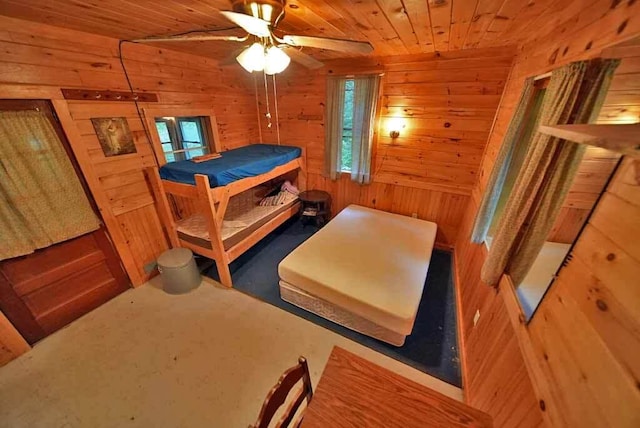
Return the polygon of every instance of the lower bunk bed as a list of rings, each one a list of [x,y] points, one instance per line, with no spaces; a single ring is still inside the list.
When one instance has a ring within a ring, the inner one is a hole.
[[[215,261],[221,283],[232,288],[229,264],[284,222],[299,212],[300,203],[295,192],[279,189],[282,182],[289,181],[300,184],[303,167],[300,148],[294,147],[256,144],[220,153],[222,157],[199,163],[184,161],[167,164],[160,168],[150,167],[146,172],[154,194],[161,221],[172,246],[189,248],[195,253]]]
[[[438,226],[434,223],[350,204],[323,228],[288,255],[278,266],[281,299],[353,330],[396,346],[402,346],[406,338],[412,332],[426,279]]]

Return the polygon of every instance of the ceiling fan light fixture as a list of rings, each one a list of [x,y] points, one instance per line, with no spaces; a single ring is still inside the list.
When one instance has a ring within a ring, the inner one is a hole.
[[[255,2],[251,2],[250,5],[251,11],[253,16],[257,18],[261,18],[259,11],[259,5]]]
[[[281,49],[275,46],[272,46],[267,49],[265,57],[264,65],[265,73],[271,75],[280,73],[286,69],[289,65],[291,60],[289,56]]]
[[[273,8],[270,4],[263,4],[261,8],[262,10],[262,14],[261,15],[262,19],[266,21],[271,22],[272,18]]]
[[[241,52],[236,58],[237,62],[246,70],[249,72],[258,71],[262,71],[265,67],[265,57],[266,59],[264,48],[261,44],[256,42],[246,49]]]

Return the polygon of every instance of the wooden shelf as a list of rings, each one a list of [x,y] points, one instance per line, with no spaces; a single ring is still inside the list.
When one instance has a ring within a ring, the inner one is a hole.
[[[540,126],[538,132],[578,143],[599,147],[623,154],[635,157],[640,157],[640,124],[621,124],[615,125],[576,124],[570,125]]]

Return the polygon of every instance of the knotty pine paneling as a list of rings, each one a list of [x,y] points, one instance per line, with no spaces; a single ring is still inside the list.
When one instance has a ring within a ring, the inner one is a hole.
[[[547,239],[547,241],[571,244],[575,241],[589,213],[595,204],[617,164],[620,156],[605,149],[594,147],[588,147],[584,155],[562,207]]]
[[[467,403],[492,415],[495,427],[537,427],[543,424],[542,414],[514,331],[510,323],[501,292],[485,284],[480,281],[480,270],[487,255],[486,245],[471,244],[467,238],[462,238],[457,241],[455,248],[455,267],[459,309],[458,323],[460,323],[463,370],[463,386]],[[462,223],[461,237],[469,237],[479,202],[477,195],[469,201]],[[473,321],[476,309],[481,313],[476,325]]]
[[[501,418],[505,411],[497,400],[490,400],[495,391],[507,390],[522,397],[508,410],[543,409],[529,413],[525,424],[537,427],[543,420],[547,426],[637,426],[640,418],[638,388],[639,368],[635,357],[639,351],[640,296],[636,287],[640,264],[638,219],[640,215],[640,194],[632,163],[627,160],[599,204],[573,251],[573,260],[562,270],[528,326],[520,322],[518,331],[501,321],[506,316],[518,320],[522,313],[510,305],[502,290],[498,291],[480,283],[479,272],[486,256],[486,247],[469,243],[470,233],[482,193],[522,89],[525,77],[541,74],[569,62],[599,56],[604,48],[637,37],[640,32],[640,3],[595,0],[581,6],[573,3],[535,25],[522,26],[531,35],[520,48],[482,161],[479,181],[464,219],[455,250],[462,323],[467,383],[466,399],[494,417],[495,426],[524,426],[524,419],[518,425]],[[626,105],[636,105],[637,95],[621,89],[637,79],[626,77],[621,83],[615,82],[603,108],[601,120],[618,121],[626,111]],[[520,356],[528,371],[524,377],[518,365],[500,370],[481,361],[490,358],[492,349],[484,346],[508,346],[514,337],[518,338]],[[569,199],[579,205],[588,204],[592,196],[582,197],[575,187]],[[624,74],[633,66],[624,60],[617,72]],[[478,324],[473,326],[475,310],[482,312]],[[481,328],[484,321],[498,328]],[[628,52],[633,48],[625,47],[616,52]],[[574,184],[580,186],[580,178]]]
[[[483,152],[513,57],[513,48],[494,48],[413,56],[404,55],[367,60],[331,61],[327,70],[312,72],[292,66],[291,70],[277,77],[278,110],[282,143],[302,146],[306,155],[308,187],[326,190],[332,194],[334,215],[349,204],[355,203],[406,215],[416,214],[420,218],[436,222],[439,226],[438,243],[449,248],[456,240],[460,223],[477,176]],[[380,112],[375,140],[372,184],[361,186],[352,182],[346,174],[334,183],[324,177],[324,119],[325,83],[328,73],[338,75],[373,71],[383,73]],[[391,140],[386,129],[387,120],[402,117],[406,125],[398,139]],[[265,118],[261,118],[263,139],[267,142],[277,142],[274,112],[272,129],[267,129]],[[260,105],[262,115],[266,110],[266,100],[261,94]],[[270,100],[273,109],[274,104],[272,96]]]
[[[637,357],[640,350],[640,290],[637,286],[640,273],[640,248],[638,244],[640,209],[640,185],[637,181],[633,162],[627,160],[609,187],[573,250],[573,259],[562,270],[540,306],[529,327],[532,341],[537,352],[543,373],[550,379],[558,407],[562,408],[563,424],[567,426],[610,426],[631,427],[640,424],[640,396],[637,391],[640,368]]]
[[[118,57],[118,41],[111,38],[0,16],[0,48],[4,54],[0,58],[0,97],[55,98],[65,112],[58,112],[69,139],[123,263],[133,284],[139,285],[149,278],[143,267],[154,260],[168,245],[154,205],[152,194],[143,172],[144,167],[155,165],[156,161],[134,104],[125,102],[63,101],[58,90],[63,87],[94,89],[129,90]],[[214,60],[150,46],[125,44],[123,48],[124,58],[134,90],[155,92],[159,98],[159,103],[148,103],[149,107],[175,107],[179,111],[180,106],[212,108],[216,114],[219,133],[224,150],[249,143],[257,131],[255,101],[252,95],[253,84],[248,75],[234,68],[221,69]],[[137,153],[111,157],[104,156],[91,122],[91,117],[126,117],[134,137]]]
[[[286,17],[279,24],[277,29],[284,33],[368,41],[375,47],[374,56],[454,51],[482,47],[515,45],[568,6],[577,4],[583,6],[583,1],[575,0],[562,2],[509,0],[503,1],[457,0],[350,1],[346,0],[287,0]],[[54,8],[49,0],[32,0],[25,2],[14,0],[0,0],[2,14],[98,34],[119,39],[128,39],[181,33],[192,30],[227,29],[234,26],[219,14],[219,10],[230,10],[230,0],[182,0],[178,2],[125,2],[110,0],[98,2],[79,2],[75,0],[57,0]],[[231,55],[238,45],[233,43],[205,43],[190,42],[181,44],[180,50],[213,58],[223,58]],[[308,53],[319,59],[349,57],[346,53],[309,48]],[[243,36],[243,32],[236,29],[219,33]],[[160,42],[159,47],[168,48],[170,44]]]
[[[318,173],[307,173],[307,187],[311,189],[318,189],[328,191],[332,196],[332,213],[337,213],[351,204],[356,204],[408,216],[416,214],[418,218],[426,219],[438,223],[436,242],[447,249],[455,239],[463,211],[468,201],[468,196],[385,183],[374,182],[369,185],[363,186],[351,181],[349,175],[344,175],[334,182]]]

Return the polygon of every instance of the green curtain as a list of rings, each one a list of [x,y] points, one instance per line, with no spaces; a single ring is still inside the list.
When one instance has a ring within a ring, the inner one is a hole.
[[[343,135],[345,104],[345,93],[347,80],[353,80],[353,107],[352,118],[353,130],[351,144],[351,160],[350,171],[352,180],[361,184],[370,183],[372,148],[376,110],[380,85],[380,77],[376,75],[368,75],[349,79],[345,77],[331,77],[327,78],[325,113],[325,174],[335,181],[342,171],[341,159],[343,147]]]
[[[370,182],[372,150],[375,119],[380,83],[380,77],[377,75],[355,77],[354,82],[353,134],[352,143],[352,153],[351,180],[361,184],[367,184]]]
[[[48,118],[41,111],[0,111],[0,260],[32,253],[34,250],[67,240],[98,229],[100,224],[87,199],[83,189],[64,148]]]
[[[343,126],[343,116],[346,78],[327,78],[326,89],[325,120],[325,173],[333,180],[337,179],[340,173],[341,163],[342,140]]]
[[[503,272],[509,273],[515,285],[523,280],[541,249],[561,207],[582,158],[584,146],[536,132],[530,144],[525,160],[498,225],[497,231],[481,273],[482,280],[489,284],[496,284]],[[553,71],[541,111],[540,124],[588,123],[597,117],[619,60],[595,60],[590,62],[577,62]]]
[[[528,78],[525,82],[523,91],[508,128],[487,184],[486,190],[477,213],[472,234],[472,242],[477,243],[483,243],[487,237],[504,185],[515,148],[520,138],[521,131],[523,127],[522,123],[533,93],[534,87],[534,78]]]

